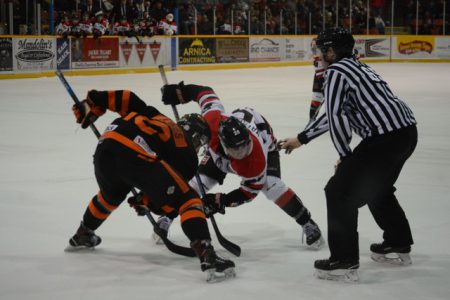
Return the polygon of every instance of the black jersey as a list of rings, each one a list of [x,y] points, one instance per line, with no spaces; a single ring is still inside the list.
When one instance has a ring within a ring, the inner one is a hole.
[[[195,175],[198,165],[198,158],[194,147],[190,139],[185,136],[182,129],[172,120],[158,111],[155,107],[146,105],[139,97],[132,92],[125,90],[119,90],[117,91],[98,91],[90,92],[92,101],[97,105],[103,108],[119,113],[121,117],[116,119],[109,125],[100,139],[99,144],[110,142],[109,140],[113,140],[117,145],[119,151],[131,152],[137,155],[142,155],[151,160],[163,160],[180,173],[185,180],[189,180]]]

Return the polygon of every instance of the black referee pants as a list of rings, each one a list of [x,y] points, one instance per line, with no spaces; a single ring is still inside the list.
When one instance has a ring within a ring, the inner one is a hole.
[[[359,249],[357,225],[358,209],[367,204],[377,224],[383,231],[383,240],[393,246],[405,246],[414,244],[409,224],[404,212],[394,194],[395,190],[394,185],[406,160],[412,155],[417,143],[417,129],[414,125],[390,133],[365,139],[355,148],[352,155],[342,161],[337,168],[335,175],[331,177],[325,188],[327,204],[328,234],[328,241],[332,260],[350,260],[359,259]]]

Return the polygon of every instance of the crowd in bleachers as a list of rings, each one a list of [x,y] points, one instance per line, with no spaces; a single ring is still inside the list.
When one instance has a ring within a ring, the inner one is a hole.
[[[386,25],[390,27],[391,1],[377,0],[369,0],[369,7],[366,0],[352,0],[352,12],[350,17],[349,1],[341,0],[337,8],[334,0],[321,1],[303,0],[154,0],[54,0],[55,33],[62,35],[72,35],[77,36],[92,35],[96,36],[108,34],[134,36],[132,35],[149,36],[158,34],[316,34],[323,29],[323,21],[326,27],[336,26],[336,20],[339,25],[352,28],[354,34],[384,34]],[[416,23],[416,0],[397,0],[396,5],[395,26],[402,26],[414,35],[417,23],[419,34],[441,34],[443,26],[443,0],[420,1],[418,21]],[[34,0],[41,4],[42,34],[50,33],[49,6],[50,0]],[[15,25],[24,23],[24,0],[0,0],[14,2]],[[29,25],[27,31],[14,33],[33,33]],[[447,3],[447,17],[449,13],[450,3]],[[325,2],[325,8],[321,5]]]

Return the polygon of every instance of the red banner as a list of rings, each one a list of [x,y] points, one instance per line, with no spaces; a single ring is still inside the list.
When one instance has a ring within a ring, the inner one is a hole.
[[[127,42],[125,43],[120,45],[121,49],[122,49],[122,53],[126,62],[127,65],[130,57],[133,45]]]
[[[138,56],[142,65],[143,61],[145,54],[147,46],[147,44],[142,43],[138,43],[137,45],[136,43],[136,48]]]
[[[74,39],[72,42],[72,68],[102,68],[119,67],[119,43],[118,38],[99,38],[95,39],[89,38],[84,39]]]

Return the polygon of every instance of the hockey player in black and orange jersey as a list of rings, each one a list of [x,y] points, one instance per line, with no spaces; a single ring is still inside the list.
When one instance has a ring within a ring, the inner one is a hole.
[[[137,95],[127,90],[109,91],[97,91],[93,90],[88,92],[87,99],[82,102],[83,113],[75,104],[73,110],[77,120],[83,128],[87,127],[108,110],[119,113],[120,117],[114,120],[106,129],[100,138],[94,156],[95,174],[100,190],[91,200],[84,214],[81,224],[76,233],[70,240],[68,250],[97,246],[102,240],[94,232],[126,198],[132,188],[138,188],[142,194],[136,197],[130,197],[129,202],[139,214],[145,207],[158,214],[179,215],[182,229],[191,242],[191,246],[201,261],[201,269],[208,272],[208,277],[212,274],[227,277],[234,275],[234,262],[218,257],[212,246],[202,202],[197,193],[186,183],[195,174],[198,164],[197,151],[203,143],[207,143],[208,137],[204,135],[189,135],[189,130],[183,130],[182,127],[188,125],[190,121],[205,122],[200,115],[189,115],[181,119],[180,126],[151,106],[147,106]]]
[[[193,100],[199,104],[203,115],[209,125],[211,132],[211,138],[208,152],[203,159],[199,168],[199,172],[202,183],[207,191],[217,184],[222,184],[227,173],[237,174],[241,179],[241,183],[238,188],[227,193],[208,194],[203,198],[206,205],[211,212],[224,212],[224,208],[238,206],[254,199],[260,191],[270,200],[276,204],[287,214],[303,227],[303,231],[306,236],[306,242],[309,247],[315,249],[320,249],[324,243],[319,226],[311,219],[311,214],[294,191],[287,186],[281,179],[280,161],[275,138],[271,126],[263,116],[253,109],[247,107],[235,110],[232,114],[227,114],[218,97],[211,87],[196,85],[186,85],[182,82],[178,84],[166,85],[163,89],[163,102],[171,105],[188,102]],[[196,179],[192,179],[189,184],[199,192],[199,187]]]

